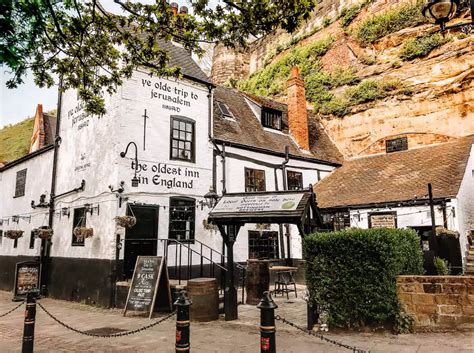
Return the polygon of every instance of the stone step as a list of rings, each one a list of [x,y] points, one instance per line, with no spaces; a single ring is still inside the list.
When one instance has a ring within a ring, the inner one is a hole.
[[[474,274],[474,264],[467,264],[465,270],[465,274]]]

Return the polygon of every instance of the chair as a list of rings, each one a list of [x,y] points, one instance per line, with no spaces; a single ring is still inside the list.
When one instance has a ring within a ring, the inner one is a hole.
[[[295,292],[295,296],[297,299],[297,293],[295,280],[294,280],[292,271],[279,271],[277,274],[277,281],[275,281],[274,286],[274,293],[275,295],[279,293],[283,295],[286,293],[287,299],[289,299],[289,292]],[[293,288],[292,290],[288,288],[289,284],[291,286],[292,284]]]

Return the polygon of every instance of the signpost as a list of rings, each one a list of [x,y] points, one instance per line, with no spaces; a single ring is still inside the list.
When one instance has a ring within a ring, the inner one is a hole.
[[[40,284],[41,268],[41,264],[36,261],[27,261],[23,262],[16,263],[15,277],[14,292],[14,301],[21,301],[26,299],[28,293],[34,293],[39,294]]]
[[[149,256],[138,256],[136,262],[132,280],[127,299],[123,315],[125,316],[127,311],[146,312],[150,319],[155,309],[161,309],[172,310],[172,301],[167,268],[165,259],[163,257]]]

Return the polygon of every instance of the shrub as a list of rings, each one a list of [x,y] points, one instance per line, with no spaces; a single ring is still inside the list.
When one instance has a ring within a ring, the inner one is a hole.
[[[421,274],[423,270],[422,263],[422,254],[419,244],[419,238],[413,230],[391,229],[348,229],[343,231],[328,233],[318,233],[307,236],[303,242],[304,257],[307,261],[306,274],[306,279],[311,301],[327,311],[329,324],[341,327],[354,327],[390,324],[394,325],[399,320],[402,313],[400,304],[397,299],[396,280],[397,275]]]
[[[359,84],[357,86],[348,88],[344,93],[347,99],[354,105],[360,104],[382,98],[386,97],[395,93],[395,91],[403,87],[402,81],[396,79],[392,80],[373,80],[369,79],[363,81]]]
[[[331,19],[328,17],[324,17],[322,22],[322,26],[325,28],[329,26],[331,23]]]
[[[392,68],[400,68],[402,66],[400,62],[397,60],[395,61],[393,61],[391,65]]]
[[[404,60],[412,60],[419,57],[425,57],[434,49],[441,46],[451,40],[451,38],[447,36],[445,37],[438,33],[433,34],[411,39],[405,42],[400,51],[399,57]]]
[[[376,63],[376,59],[375,56],[364,54],[363,54],[358,57],[358,58],[361,63],[365,65],[372,65]]]
[[[424,22],[425,20],[421,12],[424,2],[421,0],[417,0],[416,2],[402,5],[396,8],[368,18],[359,25],[355,31],[356,38],[361,45],[373,44],[379,39],[391,33],[393,33],[405,28],[417,25]]]
[[[449,270],[449,266],[447,261],[439,257],[434,257],[434,264],[438,275],[448,275],[450,271]]]
[[[366,0],[358,4],[354,5],[350,7],[343,7],[339,16],[341,22],[340,23],[342,28],[344,28],[348,27],[351,22],[355,19],[362,9],[372,2],[374,1],[372,0]]]

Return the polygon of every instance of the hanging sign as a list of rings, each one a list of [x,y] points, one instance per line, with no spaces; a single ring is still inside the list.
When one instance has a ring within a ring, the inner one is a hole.
[[[15,277],[14,292],[14,300],[25,299],[28,293],[39,293],[40,286],[41,266],[40,262],[34,261],[27,261],[23,262],[16,263]]]
[[[127,299],[124,311],[124,317],[128,311],[142,312],[147,313],[150,319],[155,310],[172,310],[172,304],[171,293],[167,268],[165,259],[163,257],[151,256],[138,256],[136,262],[132,280]]]
[[[226,213],[230,212],[245,213],[255,212],[276,211],[292,211],[296,210],[303,196],[303,193],[297,193],[293,194],[288,194],[280,195],[276,194],[264,195],[248,195],[236,197],[235,196],[229,197],[223,196],[212,212],[215,213],[225,212]]]

